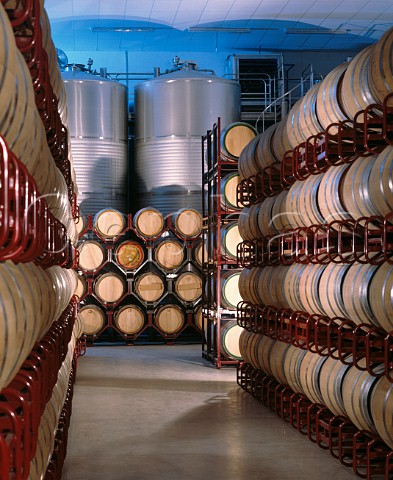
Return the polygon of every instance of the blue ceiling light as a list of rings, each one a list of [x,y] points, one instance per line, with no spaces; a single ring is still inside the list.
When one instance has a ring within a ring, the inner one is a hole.
[[[149,27],[92,27],[90,28],[92,32],[152,32],[156,30],[157,30],[157,28]],[[163,29],[165,28],[160,28]]]
[[[188,30],[190,32],[203,32],[226,33],[250,33],[254,31],[276,31],[280,29],[276,28],[266,28],[262,27],[258,28],[251,27],[249,28],[227,27],[202,27],[197,26],[193,27],[189,27]]]
[[[303,28],[305,29],[289,28],[284,28],[284,33],[287,34],[300,34],[304,35],[313,34],[327,34],[344,35],[348,34],[352,30],[344,29],[311,29]]]
[[[197,27],[189,27],[188,30],[190,32],[204,32],[225,33],[250,33],[252,29],[248,28],[232,28],[228,27],[224,28],[216,27],[199,27],[195,26]]]

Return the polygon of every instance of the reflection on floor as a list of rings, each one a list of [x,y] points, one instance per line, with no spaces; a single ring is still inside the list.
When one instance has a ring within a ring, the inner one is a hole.
[[[208,480],[252,480],[256,479],[305,480],[348,480],[356,478],[350,469],[344,467],[328,453],[316,446],[237,386],[235,368],[216,369],[202,359],[200,345],[154,346],[93,346],[79,360],[67,454],[62,480]]]

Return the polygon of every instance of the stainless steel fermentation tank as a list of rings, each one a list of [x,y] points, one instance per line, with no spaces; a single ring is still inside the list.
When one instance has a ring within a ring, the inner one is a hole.
[[[213,74],[186,68],[163,75],[136,85],[135,90],[136,146],[135,170],[136,210],[151,205],[166,214],[185,207],[201,210],[201,186],[202,182],[201,137],[217,122],[217,118],[221,116],[221,125],[225,126],[240,119],[240,87],[237,82],[218,77]]]
[[[78,203],[85,214],[94,214],[105,208],[114,208],[124,212],[128,212],[128,166],[127,121],[127,86],[97,75],[94,75],[75,67],[62,73],[67,95],[67,101],[69,124],[68,124],[71,143],[72,153],[78,188]]]

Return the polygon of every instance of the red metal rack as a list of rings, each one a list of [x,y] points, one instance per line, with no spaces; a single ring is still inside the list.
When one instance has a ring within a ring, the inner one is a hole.
[[[218,368],[227,365],[238,365],[238,360],[226,357],[222,352],[221,343],[221,329],[223,322],[235,319],[236,311],[225,310],[222,306],[221,295],[221,274],[227,270],[235,270],[239,268],[237,261],[226,258],[222,253],[221,244],[221,229],[225,224],[239,218],[239,211],[228,208],[221,203],[221,180],[225,174],[237,171],[237,162],[223,160],[220,153],[221,121],[219,117],[218,120],[202,139],[202,181],[203,239],[207,248],[203,253],[203,268],[205,284],[202,295],[203,327],[205,331],[205,337],[202,343],[202,356],[213,363]]]
[[[45,127],[48,145],[56,164],[64,176],[68,189],[69,199],[75,219],[77,215],[77,209],[75,192],[71,174],[71,167],[68,157],[68,131],[61,121],[58,106],[58,101],[52,87],[49,73],[48,54],[43,47],[42,42],[43,35],[40,20],[40,0],[19,0],[15,2],[1,1],[9,17],[14,32],[16,44],[25,59],[31,74],[37,108]]]
[[[45,476],[45,480],[61,480],[63,467],[67,450],[67,444],[68,432],[72,410],[72,400],[77,367],[77,359],[78,353],[74,357],[67,391],[67,395],[64,404],[60,417],[55,437],[55,445]]]
[[[343,465],[351,467],[358,476],[369,480],[376,475],[382,475],[385,480],[393,479],[393,452],[379,437],[372,433],[363,430],[359,431],[347,418],[334,415],[324,405],[313,403],[302,394],[293,392],[288,386],[283,386],[272,377],[268,377],[260,370],[254,369],[250,364],[242,363],[237,367],[237,382],[240,387],[269,408],[281,418],[323,449],[328,450],[334,458],[338,459]]]
[[[366,156],[381,152],[388,145],[393,145],[393,94],[388,94],[381,105],[377,104],[370,105],[364,110],[359,111],[355,116],[354,121],[342,121],[329,125],[326,130],[310,137],[304,142],[298,145],[292,150],[286,152],[282,159],[280,168],[276,166],[268,167],[257,175],[242,181],[238,188],[238,204],[246,207],[267,197],[275,195],[288,188],[297,180],[304,180],[311,175],[315,175],[325,172],[329,167],[353,162],[360,156]]]
[[[238,245],[238,262],[240,266],[245,268],[278,265],[290,265],[294,263],[311,264],[326,264],[330,262],[351,264],[355,262],[379,265],[385,262],[393,264],[393,212],[384,216],[362,217],[356,221],[352,220],[334,221],[327,224],[318,224],[307,227],[301,227],[291,230],[285,230],[279,235],[263,237],[245,241]]]
[[[75,297],[58,320],[52,326],[43,339],[37,343],[10,384],[0,391],[0,470],[3,474],[1,478],[13,478],[17,480],[24,480],[28,478],[30,462],[34,456],[37,446],[38,428],[46,405],[50,398],[57,379],[58,372],[67,354],[68,346],[76,317],[77,307]]]
[[[0,478],[26,479],[29,475],[30,462],[34,457],[37,446],[38,429],[45,407],[51,396],[56,383],[59,370],[67,354],[76,316],[77,304],[74,297],[70,304],[42,339],[36,344],[11,382],[0,393]],[[9,149],[4,140],[0,136],[0,261],[11,260],[15,262],[34,262],[43,267],[55,265],[70,268],[75,264],[76,252],[67,236],[67,229],[51,212],[45,199],[41,196],[34,179],[25,167]],[[47,143],[55,162],[65,179],[74,219],[77,213],[76,200],[68,155],[67,129],[61,123],[57,99],[53,92],[49,71],[48,56],[42,45],[42,35],[40,13],[41,6],[39,0],[18,0],[14,2],[1,0],[8,15],[14,34],[16,45],[23,56],[30,71],[36,106],[45,127]],[[69,421],[70,405],[64,412],[64,420]],[[8,60],[14,62],[14,57]]]
[[[34,179],[29,173],[26,168],[9,149],[4,139],[0,136],[0,180],[2,187],[0,193],[0,202],[3,207],[0,217],[0,261],[11,260],[15,262],[28,262],[32,261],[41,266],[57,265],[70,268],[74,263],[75,257],[75,250],[67,236],[66,228],[49,210],[46,200],[39,193]]]
[[[354,365],[361,370],[367,370],[369,374],[378,377],[385,376],[393,383],[393,331],[388,333],[382,329],[373,325],[365,324],[357,325],[350,320],[337,317],[332,319],[321,315],[313,315],[306,312],[295,312],[289,309],[272,306],[265,306],[255,305],[242,301],[238,306],[237,318],[240,326],[253,333],[262,334],[306,350],[336,359],[347,365]],[[386,367],[381,371],[374,368],[382,363]],[[366,365],[362,366],[359,361],[365,357]]]

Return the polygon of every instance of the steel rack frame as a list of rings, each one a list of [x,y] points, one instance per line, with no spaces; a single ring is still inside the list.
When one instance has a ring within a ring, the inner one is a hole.
[[[223,322],[233,320],[236,316],[236,311],[227,310],[222,306],[221,295],[221,276],[224,271],[240,269],[237,260],[229,259],[223,254],[221,246],[221,229],[228,222],[239,218],[239,211],[222,204],[221,193],[221,180],[226,174],[237,171],[237,162],[224,160],[221,155],[221,119],[218,120],[202,139],[202,204],[203,226],[203,239],[206,245],[207,257],[204,248],[203,253],[203,260],[204,286],[202,296],[202,314],[203,328],[206,333],[202,343],[202,357],[211,362],[218,368],[225,366],[234,366],[238,364],[238,360],[228,358],[222,353],[221,344],[221,328]],[[209,286],[212,281],[212,288]]]

